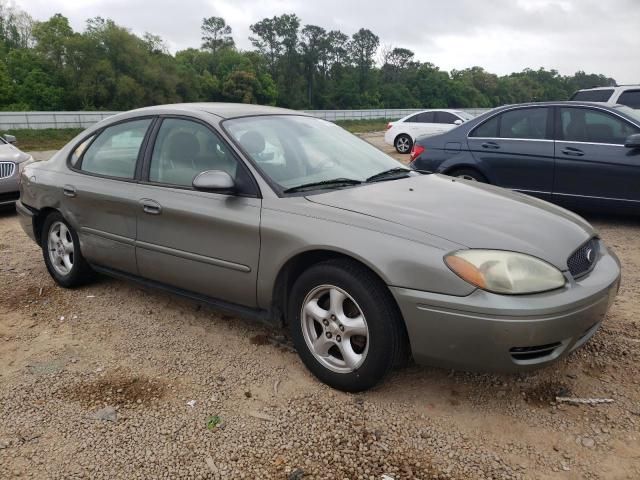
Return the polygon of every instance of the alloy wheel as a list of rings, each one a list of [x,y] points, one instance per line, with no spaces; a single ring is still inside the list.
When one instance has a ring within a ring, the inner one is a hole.
[[[321,285],[310,291],[304,299],[300,317],[302,325],[302,331],[307,347],[318,362],[333,372],[342,373],[349,373],[355,371],[362,365],[366,358],[369,346],[369,331],[364,314],[353,298],[345,291],[338,287],[331,285]]]
[[[51,264],[58,274],[65,276],[69,274],[73,268],[74,260],[74,243],[73,238],[69,229],[62,221],[57,221],[51,225],[48,236],[48,251]]]

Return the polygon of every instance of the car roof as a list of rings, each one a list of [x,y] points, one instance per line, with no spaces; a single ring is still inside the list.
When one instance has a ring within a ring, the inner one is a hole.
[[[177,112],[204,112],[213,114],[225,119],[248,116],[281,114],[282,115],[301,115],[310,116],[302,112],[276,107],[251,104],[216,102],[203,102],[199,103],[186,103],[159,105],[150,107],[146,107],[134,110],[133,112],[151,114],[173,110]]]
[[[620,106],[620,105],[604,102],[585,101],[575,100],[568,100],[564,101],[555,101],[533,102],[529,102],[525,103],[504,105],[496,108],[493,110],[500,110],[518,107],[534,107],[563,106],[584,106],[601,107],[610,108]]]
[[[625,90],[626,89],[631,89],[640,88],[640,84],[628,84],[626,85],[606,86],[585,88],[578,90],[579,92],[588,91],[602,90],[617,89]]]

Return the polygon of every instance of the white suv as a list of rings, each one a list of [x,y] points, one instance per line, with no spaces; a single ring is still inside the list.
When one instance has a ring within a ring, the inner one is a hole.
[[[424,136],[430,136],[445,132],[475,117],[461,110],[433,109],[413,113],[397,121],[388,123],[384,138],[385,143],[394,146],[399,153],[409,153],[417,137]]]
[[[582,89],[574,93],[570,100],[575,101],[581,101],[604,102],[612,104],[618,104],[625,105],[634,109],[640,109],[640,85],[623,85],[625,86],[605,87],[599,87],[586,89]]]

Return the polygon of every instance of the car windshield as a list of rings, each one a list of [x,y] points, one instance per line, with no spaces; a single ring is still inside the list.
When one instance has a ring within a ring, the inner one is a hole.
[[[307,185],[325,189],[357,185],[376,175],[393,169],[402,168],[402,164],[371,145],[332,123],[312,117],[289,115],[270,115],[232,119],[224,122],[224,127],[250,157],[260,170],[283,190],[288,190]]]
[[[624,106],[620,105],[620,106],[613,107],[630,117],[638,123],[640,124],[640,110],[633,109],[627,106]]]

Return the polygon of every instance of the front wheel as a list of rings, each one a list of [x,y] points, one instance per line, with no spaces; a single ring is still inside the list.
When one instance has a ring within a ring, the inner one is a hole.
[[[41,244],[45,263],[50,274],[59,285],[69,289],[87,282],[94,275],[81,253],[79,240],[77,234],[60,213],[56,212],[49,215],[43,223]]]
[[[405,353],[405,338],[401,316],[388,289],[371,271],[355,262],[346,260],[331,260],[314,266],[303,273],[295,283],[291,293],[288,318],[295,347],[306,366],[317,378],[334,388],[345,391],[356,392],[370,388],[382,380],[394,365]]]
[[[405,154],[410,152],[413,145],[412,138],[408,135],[402,134],[395,138],[394,145],[398,153]]]

